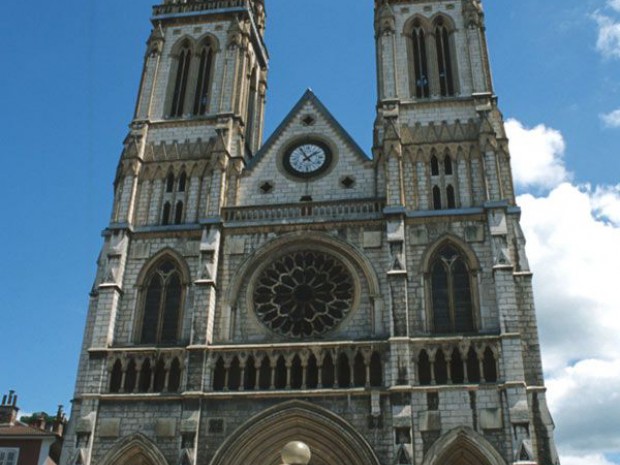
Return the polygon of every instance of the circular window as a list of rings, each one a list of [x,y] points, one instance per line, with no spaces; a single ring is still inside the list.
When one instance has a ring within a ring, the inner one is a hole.
[[[348,268],[338,259],[328,254],[317,251],[301,250],[279,257],[262,269],[255,282],[253,296],[255,311],[261,322],[274,331],[289,337],[301,338],[321,335],[338,325],[346,316],[352,308],[355,294],[354,280]]]

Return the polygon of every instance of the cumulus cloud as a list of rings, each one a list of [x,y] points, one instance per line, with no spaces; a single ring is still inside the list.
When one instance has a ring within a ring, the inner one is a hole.
[[[530,129],[515,119],[509,119],[506,123],[506,128],[510,143],[512,158],[513,177],[518,188],[551,188],[570,178],[570,174],[566,171],[563,158],[565,150],[565,143],[562,134],[557,130],[540,125]]]
[[[616,292],[620,276],[617,266],[620,258],[620,186],[573,185],[570,181],[570,175],[564,165],[563,158],[566,147],[561,133],[544,125],[528,128],[514,119],[507,123],[516,184],[535,191],[519,196],[518,202],[522,209],[522,225],[528,242],[527,250],[534,276],[534,287],[547,383],[549,404],[557,424],[556,437],[563,465],[614,465],[610,457],[602,454],[620,451],[620,358],[620,347],[617,336],[620,332],[620,311]]]
[[[592,454],[594,455],[576,456],[566,456],[562,457],[562,465],[615,465],[614,463],[609,461],[601,454]]]
[[[610,128],[620,128],[620,109],[608,113],[600,115],[602,121],[603,121],[604,125]]]
[[[620,12],[620,0],[609,0],[607,3],[609,7],[619,12]]]
[[[620,23],[612,17],[598,11],[592,15],[598,26],[597,50],[604,56],[608,58],[620,58]],[[610,0],[607,5],[620,12],[620,0]]]

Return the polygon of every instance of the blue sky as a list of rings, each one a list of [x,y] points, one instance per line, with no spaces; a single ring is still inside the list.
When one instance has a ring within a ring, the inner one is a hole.
[[[508,125],[531,263],[533,267],[550,400],[558,428],[557,437],[565,465],[620,463],[620,392],[620,359],[616,299],[611,293],[620,276],[615,264],[620,258],[620,110],[620,71],[620,0],[522,0],[515,2],[486,0],[487,30],[496,90]],[[0,235],[4,265],[0,270],[0,307],[2,314],[0,390],[17,389],[23,411],[55,410],[57,403],[70,404],[88,297],[102,240],[100,234],[110,217],[114,171],[133,111],[148,31],[151,0],[67,0],[61,3],[33,0],[3,3],[0,56],[7,57],[0,78],[0,94],[4,109],[0,134],[4,165],[0,177],[0,192],[5,200]],[[268,0],[268,45],[271,57],[265,137],[272,131],[309,86],[365,150],[370,152],[375,100],[374,43],[371,0]]]

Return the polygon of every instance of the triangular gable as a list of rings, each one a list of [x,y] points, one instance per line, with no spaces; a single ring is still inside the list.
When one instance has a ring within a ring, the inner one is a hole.
[[[298,115],[299,116],[308,102],[312,104],[320,115],[325,118],[338,134],[346,143],[350,147],[352,152],[358,156],[364,161],[373,160],[359,146],[350,135],[334,117],[311,89],[307,89],[303,95],[260,149],[250,161],[247,166],[250,171],[272,147]]]

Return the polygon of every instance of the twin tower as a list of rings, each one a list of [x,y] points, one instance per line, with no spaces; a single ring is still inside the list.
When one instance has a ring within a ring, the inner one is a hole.
[[[262,141],[268,64],[265,40],[265,4],[260,0],[167,0],[154,8],[137,103],[114,182],[114,204],[91,293],[71,419],[61,465],[280,465],[280,449],[290,441],[304,441],[312,451],[311,465],[558,465],[552,422],[546,403],[529,267],[515,199],[506,134],[492,86],[482,7],[478,0],[377,0],[374,6],[378,95],[372,154],[360,148],[312,92],[307,91],[272,135]]]

